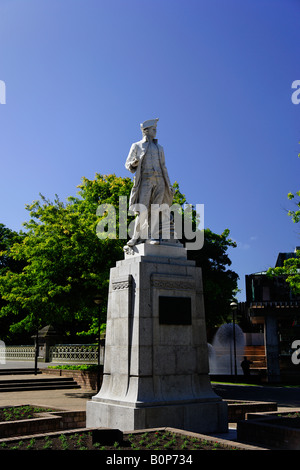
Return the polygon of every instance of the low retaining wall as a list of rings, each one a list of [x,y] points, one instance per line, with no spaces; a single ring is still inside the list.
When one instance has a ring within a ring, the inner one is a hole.
[[[158,431],[164,431],[178,434],[192,438],[200,439],[205,441],[209,443],[223,445],[221,446],[230,450],[233,449],[242,451],[243,450],[250,451],[261,450],[259,451],[269,450],[264,448],[240,443],[235,441],[231,441],[202,434],[193,433],[172,428],[159,428],[151,429],[147,429],[139,430],[134,430],[130,432],[133,434],[140,434],[141,436],[145,433],[150,433]],[[39,434],[22,436],[22,441],[24,438],[24,441],[33,437],[37,440],[39,439],[43,439],[46,437],[52,438],[61,436],[61,433],[53,432],[48,432]],[[74,429],[65,431],[63,433],[65,436],[78,432],[82,433],[99,431],[99,429],[89,428],[82,428],[78,429]],[[14,443],[18,444],[20,437],[12,437],[5,439],[0,439],[0,443]],[[121,433],[126,437],[129,433]],[[114,440],[117,442],[119,441],[116,439]],[[117,449],[117,453],[119,452]],[[177,454],[177,450],[175,453]]]
[[[237,438],[239,442],[265,446],[271,449],[296,450],[300,450],[300,418],[290,418],[286,417],[294,412],[300,413],[300,409],[294,410],[284,413],[280,413],[280,418],[276,415],[260,414],[247,416],[248,419],[237,423]]]
[[[72,377],[83,390],[88,391],[97,391],[97,371],[74,370],[62,369],[41,369],[42,373],[43,374],[61,376]],[[100,377],[100,387],[102,382],[102,377],[103,375],[101,370]]]
[[[277,411],[277,402],[259,402],[257,401],[253,402],[249,402],[241,400],[225,400],[228,405],[228,423],[236,423],[241,420],[245,420],[248,413],[265,412],[273,411]]]
[[[86,425],[86,411],[55,411],[53,412],[46,412],[38,413],[38,417],[25,420],[18,420],[14,421],[0,422],[0,438],[4,438],[16,436],[21,436],[46,432],[66,430],[76,428],[84,428]]]

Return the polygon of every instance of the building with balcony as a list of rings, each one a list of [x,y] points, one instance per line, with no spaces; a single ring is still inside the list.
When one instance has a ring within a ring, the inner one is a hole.
[[[286,276],[269,277],[266,272],[258,272],[245,276],[247,316],[253,330],[257,328],[264,332],[264,340],[266,363],[266,378],[268,382],[287,382],[300,384],[300,364],[294,363],[292,359],[295,348],[295,341],[300,341],[300,295],[293,294],[286,280]],[[296,256],[296,252],[300,247],[296,247],[295,252],[289,253],[279,253],[277,259],[275,267],[282,266],[285,260]]]

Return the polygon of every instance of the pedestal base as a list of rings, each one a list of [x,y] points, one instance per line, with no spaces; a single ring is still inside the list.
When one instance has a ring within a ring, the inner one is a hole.
[[[89,401],[87,404],[87,421],[86,426],[90,428],[96,428],[100,427],[109,428],[117,428],[124,432],[141,429],[165,427],[171,427],[188,431],[201,433],[224,432],[228,431],[227,422],[227,404],[222,401],[209,401],[163,405],[137,408],[119,404],[103,403],[95,401]]]
[[[162,427],[171,427],[203,433],[214,432],[225,432],[227,428],[227,404],[213,392],[208,375],[208,350],[206,336],[201,268],[196,267],[194,262],[187,260],[186,251],[181,247],[142,244],[134,248],[131,255],[127,255],[110,271],[110,280],[103,380],[101,390],[87,404],[87,427],[98,427],[115,428],[125,431]]]

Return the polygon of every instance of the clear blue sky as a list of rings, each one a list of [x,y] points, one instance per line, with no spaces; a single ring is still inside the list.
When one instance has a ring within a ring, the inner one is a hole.
[[[205,205],[205,226],[218,233],[228,227],[238,247],[230,251],[232,267],[240,276],[240,301],[245,299],[244,275],[268,268],[275,263],[278,252],[293,251],[295,246],[300,244],[300,227],[292,223],[285,211],[293,206],[286,194],[300,190],[300,149],[300,105],[291,103],[292,81],[300,79],[299,45],[300,41],[300,0],[10,0],[0,0],[0,79],[6,83],[6,104],[0,104],[0,153],[1,159],[0,222],[17,232],[28,217],[25,205],[39,198],[39,192],[52,200],[57,193],[62,200],[75,194],[83,176],[93,179],[96,173],[130,176],[124,165],[131,143],[140,139],[139,122],[155,117],[159,118],[157,137],[165,150],[167,165],[171,180],[178,182],[189,203]]]

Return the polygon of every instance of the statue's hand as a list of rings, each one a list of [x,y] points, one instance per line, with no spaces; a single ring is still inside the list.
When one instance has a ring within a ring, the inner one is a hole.
[[[137,159],[135,160],[131,163],[131,166],[136,167],[138,166],[139,162],[139,160]]]

